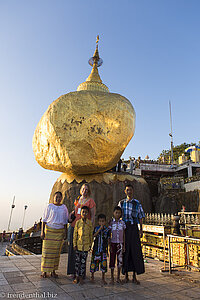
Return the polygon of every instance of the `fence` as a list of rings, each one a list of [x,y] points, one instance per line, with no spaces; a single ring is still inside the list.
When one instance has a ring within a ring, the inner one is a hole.
[[[157,225],[159,225],[172,226],[174,221],[174,216],[173,214],[155,213],[146,213],[145,215],[144,224]],[[180,222],[179,222],[181,225],[186,224],[196,225],[200,225],[200,212],[179,212],[178,215],[180,215]]]
[[[141,240],[143,247],[143,251],[144,257],[156,258],[164,261],[164,270],[166,270],[166,262],[172,263],[183,266],[191,265],[198,269],[200,266],[200,212],[181,212],[177,214],[180,216],[175,216],[172,214],[146,213],[144,222],[143,229],[144,234]],[[180,228],[181,236],[175,236],[179,242],[173,239],[173,246],[169,245],[170,240],[166,237],[171,235],[177,231],[175,231],[177,224]],[[192,237],[196,241],[192,243],[191,242]],[[180,220],[175,220],[180,218]]]
[[[196,181],[200,181],[200,175],[194,175],[194,176],[187,178],[185,178],[185,183],[195,182]]]
[[[15,241],[10,245],[8,246],[6,251],[7,255],[28,255],[41,254],[42,252],[42,241],[39,235],[35,237],[32,237],[22,238]],[[64,241],[61,253],[66,253],[68,250],[67,241]]]
[[[186,237],[185,236],[173,235],[171,233],[171,227],[167,226],[143,225],[143,236],[141,240],[143,253],[144,257],[156,258],[160,260],[164,261],[164,268],[161,269],[166,272],[166,262],[169,262],[169,272],[171,272],[173,268],[178,267],[184,267],[193,268],[200,271],[200,238]]]
[[[173,214],[155,213],[146,213],[145,216],[144,224],[155,225],[159,225],[172,226],[173,224],[174,219],[174,215]]]
[[[15,247],[15,245],[19,246],[20,248],[25,249],[32,253],[37,254],[41,254],[42,250],[42,241],[39,235],[35,237],[29,237],[20,239],[15,241],[13,246]]]
[[[179,267],[186,267],[190,270],[192,268],[193,268],[200,271],[200,239],[195,238],[187,237],[172,235],[168,235],[168,246],[169,256],[168,254],[169,260],[169,273],[171,273],[172,269]]]
[[[144,257],[157,258],[164,261],[164,267],[165,269],[165,264],[167,259],[168,251],[166,247],[167,243],[166,237],[167,233],[171,233],[171,229],[168,227],[164,226],[146,225],[144,223],[143,228],[143,236],[141,240],[143,253]]]
[[[200,225],[200,212],[179,212],[178,215],[180,215],[180,224],[186,224],[190,225],[188,224],[195,225]]]

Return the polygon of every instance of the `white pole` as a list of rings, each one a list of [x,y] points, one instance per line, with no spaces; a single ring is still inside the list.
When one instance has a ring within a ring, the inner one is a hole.
[[[173,159],[173,141],[172,126],[172,120],[171,107],[171,103],[169,100],[169,104],[170,116],[170,123],[171,131],[169,135],[171,138],[171,161],[172,167],[174,162]]]
[[[8,233],[10,229],[10,227],[11,221],[13,209],[15,208],[14,201],[15,201],[15,197],[14,195],[13,202],[11,208],[10,216],[8,226]]]
[[[22,225],[22,229],[23,229],[25,217],[25,213],[28,206],[26,204],[24,207],[24,211]]]

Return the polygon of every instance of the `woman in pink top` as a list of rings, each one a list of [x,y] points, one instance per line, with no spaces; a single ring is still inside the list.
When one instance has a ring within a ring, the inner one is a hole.
[[[94,201],[91,197],[91,192],[90,188],[88,184],[84,184],[81,186],[80,193],[80,197],[74,202],[75,206],[75,210],[70,214],[69,219],[69,223],[71,220],[71,225],[69,239],[68,261],[67,274],[68,275],[72,274],[73,276],[75,273],[75,253],[73,249],[73,235],[75,224],[77,220],[81,219],[81,207],[85,206],[89,207],[89,211],[88,218],[92,221],[93,227],[95,222],[96,205]],[[75,220],[73,220],[72,215],[76,216],[75,217]]]

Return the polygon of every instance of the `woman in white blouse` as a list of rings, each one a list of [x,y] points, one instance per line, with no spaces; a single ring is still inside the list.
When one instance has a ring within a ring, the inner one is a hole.
[[[41,277],[46,278],[47,276],[47,272],[50,272],[52,277],[58,277],[55,271],[58,269],[59,262],[61,250],[62,249],[63,241],[66,237],[66,233],[68,220],[68,210],[66,206],[62,202],[62,193],[57,191],[54,195],[53,203],[49,203],[46,209],[45,209],[42,221],[41,236],[43,240],[42,250],[41,271],[42,272]]]

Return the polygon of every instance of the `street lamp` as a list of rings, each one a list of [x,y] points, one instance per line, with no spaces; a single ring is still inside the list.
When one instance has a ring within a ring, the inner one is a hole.
[[[11,208],[10,216],[8,226],[8,233],[10,229],[10,227],[11,221],[13,209],[15,208],[14,201],[15,201],[15,197],[14,195],[13,202]]]
[[[171,165],[173,168],[174,163],[173,154],[173,141],[172,126],[172,118],[171,107],[171,103],[169,100],[169,104],[170,116],[170,121],[171,133],[170,131],[169,135],[171,139]]]
[[[25,213],[28,206],[26,204],[24,207],[24,211],[22,225],[22,229],[23,229],[25,217]]]

